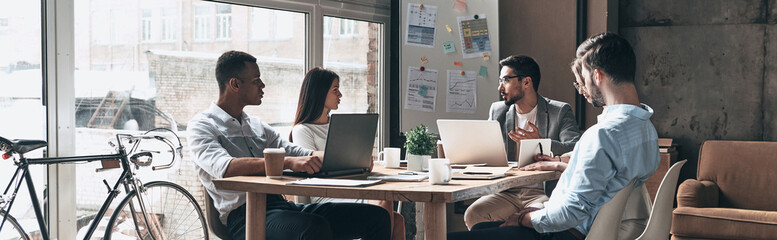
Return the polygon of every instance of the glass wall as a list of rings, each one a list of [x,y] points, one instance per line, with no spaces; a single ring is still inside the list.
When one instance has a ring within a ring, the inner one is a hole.
[[[301,83],[312,56],[305,53],[309,43],[307,13],[194,0],[120,1],[90,0],[75,0],[75,76],[76,154],[98,154],[112,152],[106,140],[118,132],[139,133],[157,127],[177,128],[184,143],[184,159],[171,169],[156,171],[140,168],[139,178],[145,182],[164,179],[182,185],[203,204],[203,189],[195,172],[184,134],[187,122],[217,99],[218,89],[214,75],[216,59],[222,53],[229,50],[241,50],[256,56],[266,86],[262,105],[246,107],[245,111],[271,125],[284,136],[288,136],[295,113]],[[340,76],[344,96],[339,112],[380,112],[379,93],[381,55],[379,51],[382,25],[355,20],[326,17],[324,21],[333,21],[331,35],[324,40],[324,67],[334,69]],[[110,183],[116,181],[119,171],[95,172],[101,166],[98,162],[77,165],[77,212],[79,235],[85,232],[107,193],[101,179],[105,179]]]
[[[98,154],[112,151],[106,139],[119,132],[139,133],[157,127],[176,128],[185,139],[186,124],[195,114],[204,110],[218,98],[218,88],[214,75],[216,59],[222,53],[229,50],[245,51],[257,57],[266,87],[265,102],[260,106],[247,107],[246,112],[274,126],[290,126],[299,89],[305,70],[305,14],[292,12],[201,1],[181,0],[143,1],[139,4],[120,1],[75,0],[75,30],[76,154]],[[100,180],[116,181],[119,171],[94,172],[101,163],[90,163],[77,166],[77,208],[79,235],[83,234],[108,193]],[[145,182],[164,179],[180,184],[195,195],[202,204],[202,187],[195,173],[189,152],[185,151],[185,158],[172,169],[156,171],[141,168],[139,178]],[[117,24],[123,27],[103,29],[98,26]],[[110,14],[119,11],[124,14]]]
[[[324,67],[335,71],[340,77],[340,90],[343,95],[339,109],[333,112],[378,113],[382,112],[380,108],[380,84],[382,76],[380,72],[382,61],[381,43],[382,24],[349,19],[325,16],[324,21],[325,30],[323,44],[323,53]],[[379,145],[381,126],[376,137],[376,146]],[[332,28],[340,30],[331,32]]]
[[[0,122],[0,136],[9,139],[31,139],[46,140],[46,108],[42,103],[42,93],[41,16],[41,8],[40,1],[24,1],[0,0],[0,84],[2,91],[0,95],[0,112],[5,113]],[[39,237],[39,229],[26,186],[23,184],[12,206],[11,213],[32,237]],[[31,166],[31,173],[38,196],[43,203],[46,190],[46,172],[44,166]],[[4,160],[0,159],[0,185],[4,191],[16,168],[12,159]],[[37,150],[24,155],[28,157],[41,157],[45,155],[45,150]],[[7,239],[11,227],[4,227],[0,235],[0,239]]]

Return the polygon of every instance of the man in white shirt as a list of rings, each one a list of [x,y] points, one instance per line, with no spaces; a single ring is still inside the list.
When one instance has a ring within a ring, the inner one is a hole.
[[[305,171],[312,174],[319,171],[322,165],[323,152],[315,152],[295,145],[285,140],[267,124],[254,117],[248,116],[242,109],[248,105],[258,105],[262,103],[264,85],[255,57],[243,52],[229,51],[219,57],[216,68],[216,77],[220,91],[218,100],[207,109],[190,120],[188,125],[189,145],[195,157],[195,169],[219,213],[221,222],[227,225],[233,239],[245,239],[245,193],[241,192],[216,189],[212,180],[226,177],[250,175],[265,175],[263,152],[264,148],[284,148],[287,156],[284,160],[284,168],[296,171]],[[281,195],[267,194],[266,239],[389,239],[391,228],[388,213],[380,207],[366,204],[344,203],[330,203],[302,205],[287,201]]]
[[[489,119],[498,121],[502,129],[505,146],[509,162],[517,159],[520,140],[531,139],[548,138],[552,140],[551,151],[557,156],[571,151],[580,137],[580,132],[569,104],[543,97],[537,93],[541,77],[539,65],[530,57],[526,56],[510,56],[500,61],[501,67],[498,90],[504,100],[493,103],[490,110]],[[514,188],[495,194],[482,197],[468,207],[464,216],[466,225],[470,228],[479,222],[503,221],[513,214],[530,206],[541,207],[543,202],[549,200],[541,184],[530,186]],[[555,181],[550,181],[547,187],[551,188],[555,185]]]

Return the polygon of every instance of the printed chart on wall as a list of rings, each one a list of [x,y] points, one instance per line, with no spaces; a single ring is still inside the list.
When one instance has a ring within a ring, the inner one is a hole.
[[[424,69],[423,71],[418,67],[409,66],[408,73],[406,95],[404,108],[406,109],[429,112],[434,112],[435,110],[437,81],[438,77],[438,71],[431,69]]]
[[[409,3],[408,8],[407,21],[408,25],[406,29],[405,45],[419,46],[423,47],[434,48],[434,42],[436,29],[437,11],[437,7],[435,6],[424,5]]]
[[[486,15],[473,15],[471,16],[461,16],[457,18],[459,26],[462,48],[462,52],[463,58],[469,58],[482,57],[484,52],[491,56],[491,44],[488,31]]]
[[[447,112],[466,113],[475,113],[477,109],[477,79],[475,71],[465,71],[463,76],[459,70],[448,70],[447,73],[446,110]]]

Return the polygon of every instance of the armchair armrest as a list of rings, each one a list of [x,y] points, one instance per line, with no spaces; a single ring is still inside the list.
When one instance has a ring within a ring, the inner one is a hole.
[[[719,187],[712,181],[688,179],[681,184],[678,189],[677,195],[678,207],[694,207],[698,208],[713,207],[717,207],[719,204]]]

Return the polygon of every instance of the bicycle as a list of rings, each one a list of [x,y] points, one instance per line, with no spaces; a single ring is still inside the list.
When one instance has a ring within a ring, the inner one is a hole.
[[[121,168],[122,173],[112,188],[106,180],[102,180],[110,192],[90,225],[83,239],[89,239],[97,232],[100,220],[108,214],[110,205],[121,192],[120,185],[125,189],[126,195],[110,215],[104,234],[104,239],[120,238],[125,237],[131,239],[208,239],[208,230],[202,210],[192,195],[182,187],[174,183],[165,181],[155,181],[144,184],[137,178],[134,170],[151,165],[154,154],[160,151],[139,150],[140,143],[145,140],[157,140],[167,145],[172,156],[170,163],[150,167],[153,171],[170,168],[176,162],[176,156],[182,158],[182,144],[175,132],[164,128],[156,128],[139,135],[116,134],[116,143],[109,141],[110,145],[116,149],[117,154],[45,158],[25,158],[24,154],[47,145],[43,140],[9,140],[0,136],[0,152],[4,152],[2,159],[13,158],[16,170],[0,198],[0,234],[19,234],[11,239],[29,240],[30,236],[10,213],[14,201],[23,179],[26,183],[42,238],[48,240],[49,234],[29,171],[29,165],[41,165],[103,161],[103,168],[96,171]],[[150,134],[151,132],[164,130],[171,132],[178,141],[178,147],[174,146],[173,142],[162,136]],[[126,141],[133,146],[127,151],[122,141]]]

